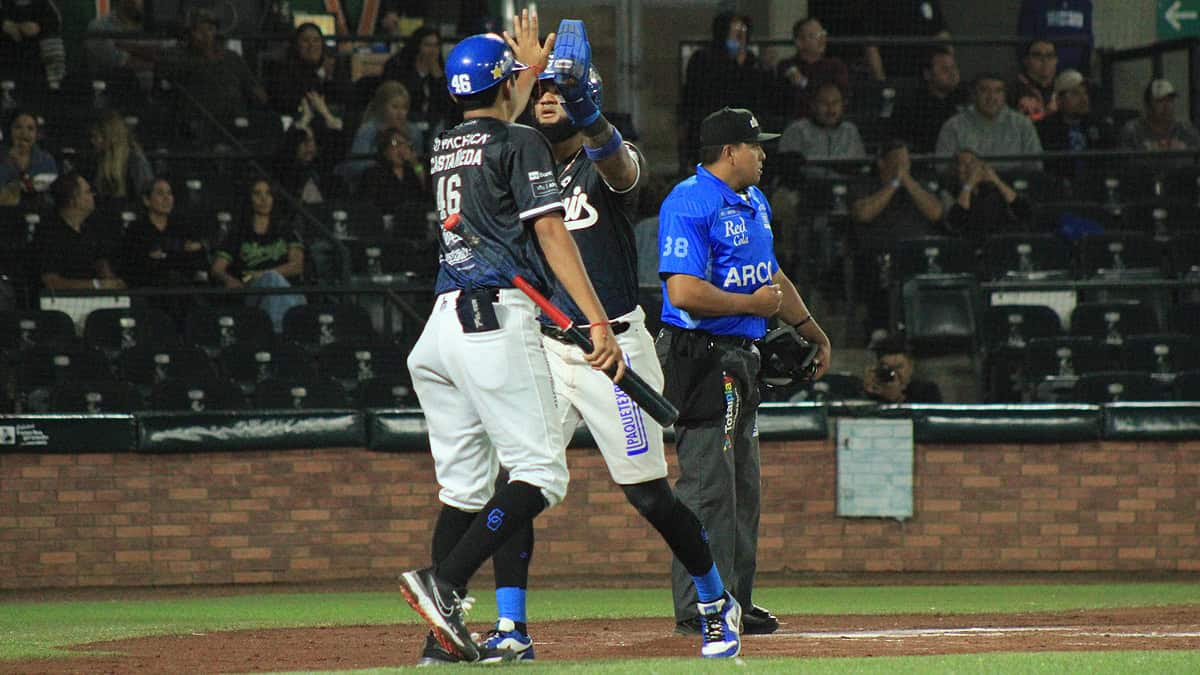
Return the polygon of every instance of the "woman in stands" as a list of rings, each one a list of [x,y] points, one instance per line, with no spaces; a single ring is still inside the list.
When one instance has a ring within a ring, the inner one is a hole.
[[[175,200],[171,183],[164,177],[155,177],[141,190],[141,200],[145,210],[145,217],[134,221],[125,233],[122,277],[132,286],[167,286],[192,284],[199,280],[196,272],[207,271],[209,264],[204,244],[173,216]]]
[[[236,231],[217,247],[210,271],[210,278],[230,289],[247,287],[264,288],[287,288],[302,277],[304,269],[304,246],[294,229],[286,225],[276,212],[271,183],[266,178],[254,178],[250,184],[247,214]],[[290,307],[306,303],[303,295],[263,295],[246,297],[246,304],[263,308],[270,317],[277,332],[281,332],[284,315]]]
[[[457,113],[457,109],[449,95],[445,75],[441,41],[437,30],[429,26],[423,26],[413,31],[398,54],[389,59],[383,68],[383,81],[397,81],[404,85],[411,97],[409,117],[422,132],[426,140],[432,139],[442,130],[451,126],[450,117]],[[418,146],[418,154],[429,155],[429,147]]]
[[[425,215],[433,204],[424,167],[418,159],[409,138],[404,131],[397,129],[388,129],[380,132],[376,147],[377,162],[363,174],[359,196],[375,205],[381,213],[395,215],[404,229],[405,224],[423,228]]]
[[[282,115],[296,116],[302,112],[300,108],[308,94],[316,93],[336,105],[344,102],[349,76],[332,51],[326,48],[324,35],[315,23],[303,23],[295,28],[292,40],[282,61],[266,64],[265,82],[270,106]]]
[[[414,149],[423,147],[424,140],[420,131],[409,119],[411,98],[407,89],[403,84],[393,81],[385,81],[378,88],[364,114],[363,122],[355,134],[350,153],[357,155],[370,154],[374,152],[376,139],[379,133],[388,129],[402,129],[412,142]],[[344,163],[339,168],[339,173],[343,174],[355,187],[362,174],[371,164],[371,160],[360,160],[356,159]]]
[[[95,176],[92,181],[98,198],[104,201],[121,203],[132,202],[153,178],[153,169],[138,143],[133,138],[129,128],[119,112],[110,109],[91,127],[90,138],[94,152],[95,172],[86,174]]]
[[[42,179],[47,185],[58,173],[58,164],[52,156],[37,145],[39,126],[36,116],[28,111],[18,110],[11,115],[6,124],[8,144],[0,151],[0,206],[36,206],[38,193],[35,187],[35,177],[42,175],[48,176]]]

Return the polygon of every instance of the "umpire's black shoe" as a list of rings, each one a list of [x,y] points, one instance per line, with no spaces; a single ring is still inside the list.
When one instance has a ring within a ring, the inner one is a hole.
[[[678,635],[701,635],[703,632],[702,620],[698,615],[689,619],[677,622],[674,633]]]
[[[478,649],[465,623],[462,596],[459,591],[436,577],[430,568],[404,572],[399,579],[401,590],[407,601],[428,623],[437,642],[449,653],[465,661],[476,661],[479,657]]]
[[[743,613],[743,634],[769,634],[778,630],[780,624],[777,618],[769,610],[754,604],[751,608]]]
[[[427,635],[421,655],[416,665],[420,667],[447,665],[464,662],[461,658],[445,650],[439,643],[435,637],[432,630]]]

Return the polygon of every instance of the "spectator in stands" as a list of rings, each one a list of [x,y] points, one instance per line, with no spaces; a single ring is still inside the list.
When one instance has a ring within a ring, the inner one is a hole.
[[[433,203],[424,169],[417,156],[410,140],[402,129],[386,129],[380,132],[376,147],[377,161],[363,175],[358,196],[371,202],[384,214],[393,214],[405,225],[423,228],[425,213]]]
[[[948,120],[939,133],[936,145],[936,154],[948,157],[967,147],[980,155],[1007,155],[1040,154],[1043,150],[1032,121],[1007,107],[1005,103],[1005,82],[996,75],[985,74],[976,78],[973,89],[973,105]],[[993,163],[998,170],[1023,169],[1041,171],[1041,160],[1031,159]]]
[[[15,96],[18,100],[31,98],[44,91],[49,82],[60,83],[65,72],[65,54],[62,50],[61,33],[61,16],[52,0],[6,0],[0,3],[0,80],[11,80],[16,86]],[[50,51],[50,44],[56,45],[56,51]]]
[[[1195,149],[1200,148],[1200,134],[1190,122],[1177,120],[1174,107],[1177,94],[1173,84],[1165,79],[1155,79],[1148,84],[1143,93],[1145,112],[1143,116],[1129,121],[1123,129],[1121,140],[1124,147],[1135,150],[1152,151]],[[1166,162],[1175,165],[1193,165],[1193,158],[1187,157]],[[1155,162],[1161,166],[1164,162]]]
[[[943,399],[940,387],[933,381],[915,378],[916,365],[913,356],[908,350],[901,336],[891,336],[876,343],[872,348],[876,356],[876,361],[864,367],[863,390],[866,398],[887,404],[912,403],[941,403]]]
[[[195,109],[194,105],[203,105],[220,124],[229,125],[237,118],[246,116],[251,105],[267,103],[267,94],[239,55],[223,47],[218,37],[218,21],[212,11],[196,9],[190,13],[185,47],[171,51],[163,58],[161,74],[175,86],[181,86],[188,91],[180,113],[187,119],[193,138],[203,146],[223,143],[223,137],[210,127],[206,117]]]
[[[50,188],[56,207],[54,216],[39,226],[34,249],[38,252],[40,278],[44,287],[51,290],[84,289],[124,289],[126,283],[116,275],[108,259],[103,252],[105,247],[87,221],[95,209],[94,193],[89,183],[77,172],[69,171],[56,179]]]
[[[1013,109],[1036,122],[1055,111],[1057,106],[1054,88],[1055,76],[1058,69],[1058,57],[1055,45],[1047,40],[1034,40],[1028,44],[1026,51],[1021,60],[1022,69],[1008,88],[1009,104]]]
[[[873,36],[898,37],[927,37],[932,40],[950,38],[939,0],[890,0],[886,2],[863,3],[861,19],[863,34]],[[916,78],[920,75],[923,55],[927,46],[869,46],[864,50],[868,66],[875,79],[881,81],[898,78]]]
[[[965,107],[967,98],[961,83],[959,70],[953,52],[944,47],[934,47],[927,50],[921,74],[926,85],[902,95],[898,98],[892,118],[893,124],[892,137],[906,139],[914,152],[925,154],[934,152],[938,134],[943,124]]]
[[[851,197],[851,215],[854,226],[853,245],[855,253],[856,286],[861,298],[867,305],[867,332],[886,330],[888,322],[887,288],[890,283],[889,255],[896,241],[935,234],[943,213],[942,202],[911,176],[911,161],[907,145],[902,140],[892,140],[881,146],[876,162],[878,185],[856,188]]]
[[[87,56],[87,63],[94,77],[106,80],[118,90],[127,85],[136,85],[144,93],[152,89],[154,69],[164,52],[158,43],[149,41],[121,40],[106,37],[85,39],[84,45]],[[88,24],[88,32],[144,33],[144,0],[116,0],[112,9],[108,14],[98,16]]]
[[[249,210],[238,230],[217,247],[210,271],[210,278],[230,289],[247,287],[260,288],[288,288],[303,275],[304,267],[304,246],[296,232],[284,224],[275,211],[271,184],[266,178],[252,180],[249,193]],[[246,296],[246,304],[263,308],[270,317],[277,332],[282,332],[283,318],[289,308],[306,303],[303,295]]]
[[[389,129],[401,129],[409,139],[415,149],[424,147],[424,139],[418,128],[409,121],[411,99],[407,89],[403,84],[395,81],[385,81],[378,88],[372,100],[364,114],[364,118],[354,137],[351,153],[357,155],[369,154],[374,152],[376,148],[375,142],[380,132]],[[349,180],[352,186],[356,186],[361,175],[371,164],[371,160],[350,160],[339,167],[340,173]]]
[[[208,262],[204,244],[173,217],[175,199],[170,181],[163,177],[153,177],[141,191],[146,217],[133,222],[124,235],[122,276],[133,286],[168,286],[189,284],[197,281],[197,273],[207,271]]]
[[[288,129],[284,135],[273,162],[273,175],[278,186],[306,204],[315,204],[346,195],[347,189],[341,179],[330,172],[328,165],[320,161],[321,150],[311,128],[297,124]]]
[[[678,146],[681,171],[689,174],[698,160],[700,123],[709,114],[726,106],[759,110],[765,108],[763,104],[774,76],[761,65],[758,59],[748,48],[752,26],[748,17],[727,12],[723,12],[713,17],[711,43],[692,54],[687,64],[682,97],[678,110],[679,128]]]
[[[350,77],[345,61],[339,62],[334,53],[326,48],[324,35],[315,23],[304,23],[296,28],[282,61],[268,62],[266,66],[265,83],[271,107],[282,115],[296,116],[302,112],[301,107],[308,94],[314,93],[323,97],[325,101],[336,106],[347,100]]]
[[[801,153],[807,160],[822,159],[858,159],[867,157],[862,138],[855,124],[844,119],[843,91],[836,82],[825,82],[815,92],[811,117],[794,122],[785,129],[777,149],[781,153]],[[802,170],[806,175],[817,177],[834,175],[836,172],[824,167],[805,166]]]
[[[775,69],[780,82],[780,99],[777,108],[784,117],[790,119],[801,119],[811,114],[811,101],[820,87],[828,83],[836,84],[843,93],[849,91],[849,73],[845,63],[838,59],[826,56],[827,34],[825,29],[817,18],[811,16],[798,20],[793,26],[792,32],[796,50],[795,56],[780,62]]]
[[[416,126],[427,143],[444,129],[450,126],[451,118],[459,113],[448,93],[440,36],[435,28],[424,25],[413,32],[399,52],[384,64],[383,81],[397,81],[403,84],[410,96],[410,107],[409,118]],[[417,148],[419,155],[428,156],[430,148],[420,144]]]
[[[18,110],[10,115],[7,127],[8,133],[8,145],[2,149],[0,160],[0,206],[22,205],[28,208],[36,204],[38,194],[36,177],[41,176],[51,179],[58,174],[58,165],[54,158],[37,145],[39,125],[36,116],[30,111]]]
[[[99,120],[93,124],[90,134],[91,144],[95,154],[93,158],[94,172],[89,172],[93,177],[96,195],[103,200],[117,203],[134,200],[143,190],[153,177],[153,170],[141,147],[132,137],[130,130],[121,114],[113,109],[102,114]]]
[[[1037,123],[1037,129],[1042,146],[1046,151],[1078,151],[1112,149],[1118,143],[1111,122],[1091,114],[1089,84],[1082,74],[1071,68],[1062,72],[1055,78],[1054,95],[1058,102],[1058,110]],[[1065,178],[1080,178],[1087,169],[1087,159],[1046,161],[1046,171]]]
[[[945,217],[943,223],[946,230],[969,241],[976,250],[982,249],[984,242],[988,236],[1023,229],[1032,220],[1032,206],[997,174],[995,170],[969,149],[965,149],[956,154],[953,179],[949,182],[951,189],[943,191],[942,198]]]
[[[1091,51],[1094,43],[1093,28],[1093,0],[1022,0],[1017,27],[1017,34],[1021,36],[1058,41],[1062,38],[1082,39],[1083,44],[1073,45],[1060,45],[1058,51],[1060,69],[1075,69],[1086,75],[1090,72]]]

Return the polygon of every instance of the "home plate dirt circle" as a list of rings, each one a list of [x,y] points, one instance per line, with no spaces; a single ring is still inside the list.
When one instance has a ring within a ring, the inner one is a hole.
[[[781,629],[773,635],[745,637],[742,654],[746,661],[769,656],[824,657],[891,656],[1002,652],[1135,650],[1200,650],[1200,607],[1162,607],[1023,614],[838,616],[796,615],[781,617]],[[27,673],[100,672],[111,673],[197,673],[338,670],[410,665],[416,661],[426,631],[418,625],[399,625],[238,631],[131,639],[90,644],[75,648],[76,658],[0,663],[0,672]],[[533,625],[538,661],[558,661],[699,656],[699,636],[674,636],[669,618],[650,619],[561,621]],[[586,641],[588,650],[577,648]]]

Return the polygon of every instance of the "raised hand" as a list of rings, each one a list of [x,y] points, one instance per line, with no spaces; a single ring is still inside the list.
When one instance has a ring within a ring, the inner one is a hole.
[[[549,34],[544,43],[539,42],[539,27],[537,13],[531,13],[528,9],[523,9],[519,15],[513,17],[513,33],[506,31],[502,34],[506,42],[512,50],[516,60],[527,65],[536,70],[544,70],[547,66],[549,55],[555,43],[555,33]]]
[[[587,85],[591,63],[591,51],[584,24],[581,20],[564,19],[559,24],[553,61],[549,66],[554,75],[555,84],[564,101],[564,108],[577,127],[585,127],[595,121],[601,115],[598,107],[588,94]]]

